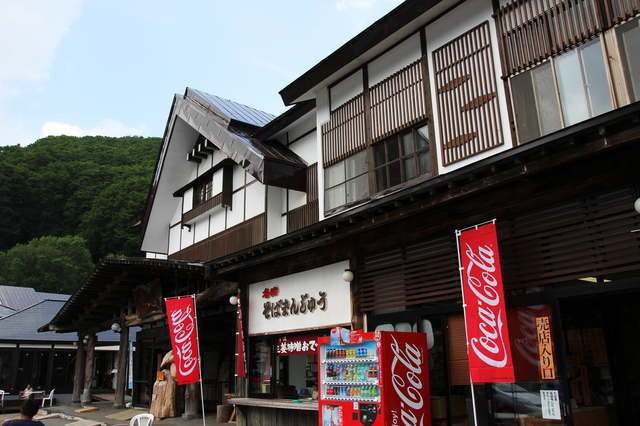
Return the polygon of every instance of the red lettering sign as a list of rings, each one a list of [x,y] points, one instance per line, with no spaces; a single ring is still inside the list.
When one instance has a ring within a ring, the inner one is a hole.
[[[515,378],[508,333],[500,262],[495,224],[490,223],[459,233],[459,254],[468,350],[468,357],[472,383],[497,382],[514,382]]]
[[[200,381],[199,353],[194,298],[193,296],[165,300],[169,329],[176,367],[177,373],[177,380],[179,385],[188,384]]]

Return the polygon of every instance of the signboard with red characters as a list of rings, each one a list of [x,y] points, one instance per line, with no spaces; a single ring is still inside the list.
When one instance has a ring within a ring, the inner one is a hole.
[[[461,277],[467,338],[469,367],[472,383],[499,382],[515,382],[514,370],[510,347],[500,261],[495,223],[491,222],[461,232],[457,230]]]

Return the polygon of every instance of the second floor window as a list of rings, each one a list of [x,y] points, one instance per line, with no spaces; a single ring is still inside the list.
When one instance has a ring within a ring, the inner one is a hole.
[[[511,85],[519,139],[521,143],[527,142],[560,129],[614,109],[606,66],[600,38],[597,38],[516,76],[511,79]]]
[[[432,167],[427,125],[394,136],[373,145],[373,150],[376,186],[376,191],[381,191],[418,177],[432,172]]]
[[[193,207],[197,207],[207,201],[213,197],[212,190],[213,192],[213,182],[210,180],[198,184],[198,185],[194,186],[194,192]]]
[[[367,158],[366,151],[362,151],[332,166],[325,169],[325,210],[329,210],[334,208],[363,198],[369,195],[368,172]]]

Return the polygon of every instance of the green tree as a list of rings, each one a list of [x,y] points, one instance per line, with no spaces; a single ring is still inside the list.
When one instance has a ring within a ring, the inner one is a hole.
[[[7,251],[6,253],[0,252],[0,285],[30,287],[41,292],[72,294],[94,268],[89,251],[86,247],[84,239],[78,236],[55,237],[47,236],[31,240],[28,244],[20,244]]]

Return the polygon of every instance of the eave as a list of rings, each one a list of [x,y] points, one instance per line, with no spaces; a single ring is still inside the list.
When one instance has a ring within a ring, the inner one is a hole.
[[[232,276],[242,269],[255,267],[260,264],[307,250],[323,247],[365,231],[403,220],[414,215],[446,210],[449,205],[479,194],[487,194],[495,188],[531,178],[548,170],[591,158],[596,158],[618,148],[630,146],[640,141],[640,101],[551,134],[526,144],[515,147],[443,175],[413,180],[350,205],[344,206],[343,210],[328,218],[315,224],[255,246],[214,260],[206,264],[212,275],[217,277]]]

